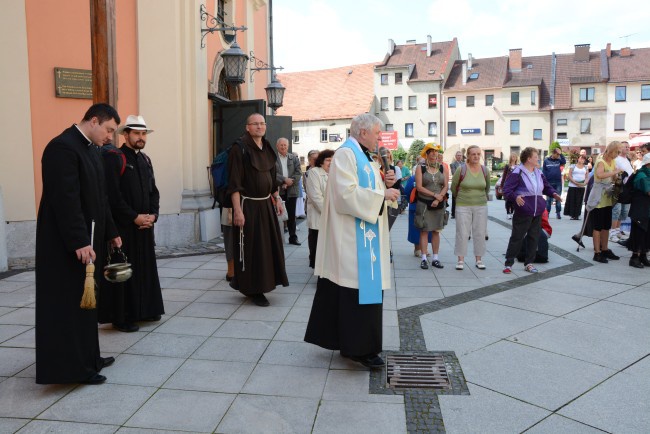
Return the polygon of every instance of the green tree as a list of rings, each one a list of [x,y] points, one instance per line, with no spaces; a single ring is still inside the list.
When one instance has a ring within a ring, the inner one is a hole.
[[[396,162],[400,160],[404,161],[408,154],[406,150],[400,145],[399,145],[397,150],[392,151],[393,161]]]
[[[552,154],[555,148],[561,148],[561,146],[558,141],[555,141],[551,143],[549,147],[549,154]]]
[[[417,162],[417,159],[425,146],[425,142],[419,139],[413,141],[409,149],[408,154],[406,158],[406,162],[410,168],[412,166]]]

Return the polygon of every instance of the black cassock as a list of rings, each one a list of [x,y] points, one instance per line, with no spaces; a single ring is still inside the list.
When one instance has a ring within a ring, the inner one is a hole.
[[[110,152],[103,151],[107,190],[112,214],[123,243],[122,250],[132,265],[133,276],[123,284],[115,284],[104,280],[100,286],[100,295],[98,305],[100,323],[118,323],[133,322],[165,314],[155,255],[154,228],[141,229],[133,222],[139,214],[148,214],[158,216],[160,195],[155,183],[155,179],[151,162],[145,154],[123,145],[120,150],[114,149]],[[113,255],[112,262],[122,262],[122,257]]]
[[[50,142],[45,148],[42,159],[42,172],[43,190],[37,218],[36,243],[36,382],[40,384],[81,382],[95,375],[101,366],[97,326],[97,309],[85,310],[80,308],[85,278],[85,266],[77,259],[75,250],[90,245],[91,221],[95,220],[94,247],[97,254],[95,276],[97,282],[102,276],[106,242],[118,235],[112,220],[105,191],[103,168],[99,148],[88,141],[76,126],[72,126]]]

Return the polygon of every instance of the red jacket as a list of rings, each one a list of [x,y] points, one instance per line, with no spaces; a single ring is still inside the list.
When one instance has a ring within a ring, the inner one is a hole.
[[[550,225],[548,218],[548,212],[545,208],[544,211],[542,215],[541,224],[541,228],[546,234],[548,238],[550,238],[552,234],[552,228]]]

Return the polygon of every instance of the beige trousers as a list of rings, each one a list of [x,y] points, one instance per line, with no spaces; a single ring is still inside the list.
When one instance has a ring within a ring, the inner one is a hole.
[[[486,242],[485,238],[487,231],[487,215],[488,217],[487,205],[479,206],[457,206],[455,211],[456,229],[455,246],[454,255],[463,257],[467,256],[467,250],[469,237],[471,236],[473,243],[474,256],[484,256],[486,252]]]

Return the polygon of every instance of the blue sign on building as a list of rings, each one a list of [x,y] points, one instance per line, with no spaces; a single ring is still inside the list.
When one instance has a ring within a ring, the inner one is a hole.
[[[479,134],[481,133],[481,129],[479,128],[467,128],[465,129],[461,129],[461,134]]]

